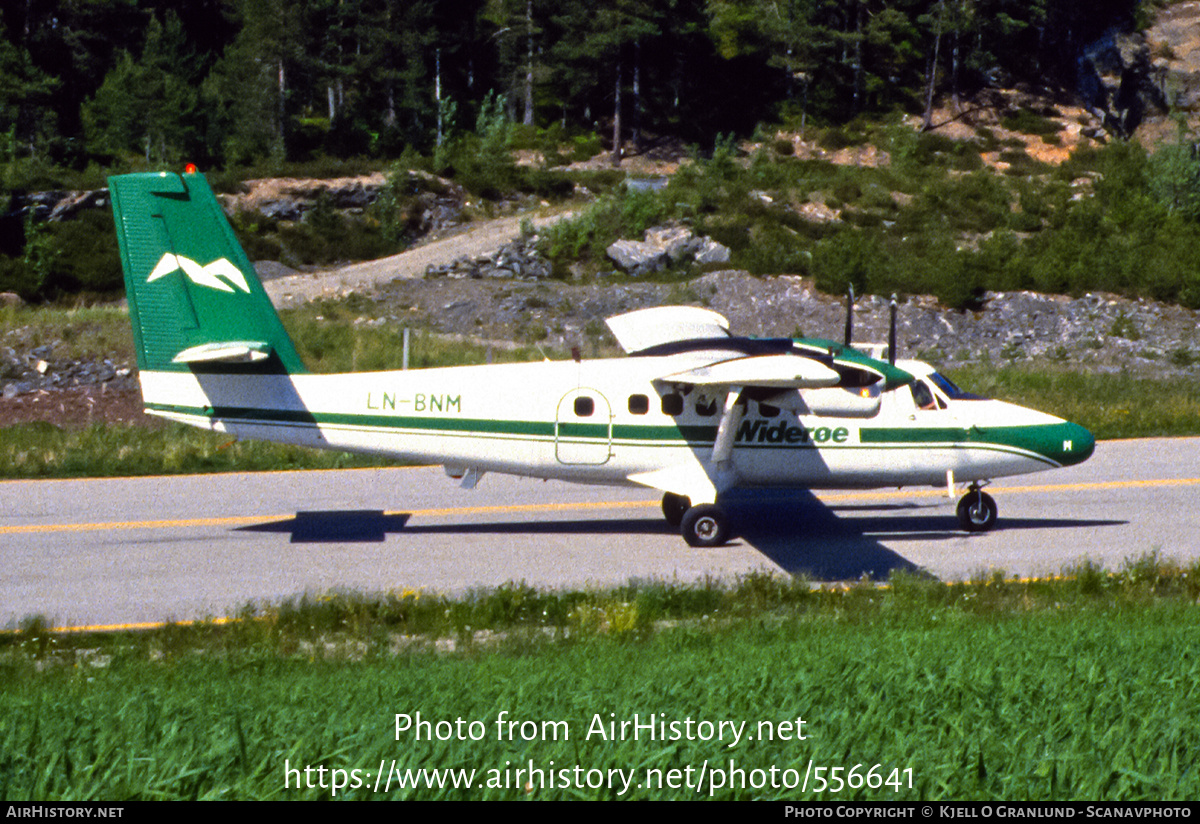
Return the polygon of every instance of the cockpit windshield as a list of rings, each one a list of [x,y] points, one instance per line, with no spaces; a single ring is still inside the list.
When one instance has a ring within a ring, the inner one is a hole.
[[[963,390],[947,378],[939,373],[934,372],[928,375],[928,379],[950,400],[985,400],[982,396],[967,392]]]

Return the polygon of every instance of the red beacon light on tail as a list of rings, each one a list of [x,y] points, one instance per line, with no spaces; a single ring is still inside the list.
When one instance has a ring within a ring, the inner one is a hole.
[[[196,174],[198,171],[197,166],[193,163],[188,163],[185,165],[184,172],[186,174]]]

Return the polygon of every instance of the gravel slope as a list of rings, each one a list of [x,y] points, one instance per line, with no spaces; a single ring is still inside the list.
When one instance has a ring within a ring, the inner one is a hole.
[[[286,307],[321,297],[330,298],[343,296],[352,292],[371,292],[378,286],[396,279],[421,278],[427,267],[449,264],[463,256],[477,257],[493,253],[520,235],[521,222],[528,218],[537,229],[570,217],[571,212],[546,216],[522,215],[497,219],[470,226],[452,236],[428,242],[409,250],[380,260],[357,263],[324,272],[296,274],[270,280],[264,286],[276,307]]]

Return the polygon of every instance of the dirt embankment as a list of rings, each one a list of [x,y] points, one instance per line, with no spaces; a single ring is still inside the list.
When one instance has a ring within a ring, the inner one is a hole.
[[[428,267],[447,265],[462,257],[477,257],[490,254],[520,236],[522,222],[528,219],[536,229],[570,217],[574,212],[565,211],[541,216],[524,215],[501,218],[470,225],[450,236],[428,242],[399,254],[378,260],[358,263],[322,272],[298,273],[272,279],[265,284],[265,289],[277,307],[293,306],[317,298],[332,298],[343,297],[351,292],[372,293],[379,286],[397,279],[422,278]]]
[[[133,387],[109,388],[102,384],[100,387],[74,387],[66,389],[38,389],[10,398],[0,398],[0,428],[14,425],[40,421],[64,428],[81,428],[96,424],[153,426],[161,424],[161,419],[144,414],[140,389]]]

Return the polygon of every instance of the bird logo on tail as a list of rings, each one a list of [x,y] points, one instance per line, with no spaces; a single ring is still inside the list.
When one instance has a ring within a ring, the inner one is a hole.
[[[147,282],[155,281],[180,269],[191,281],[197,285],[232,293],[234,285],[244,292],[249,293],[250,289],[245,276],[234,264],[224,257],[203,266],[186,257],[169,253],[165,253],[147,278]],[[230,282],[225,282],[222,277]]]

